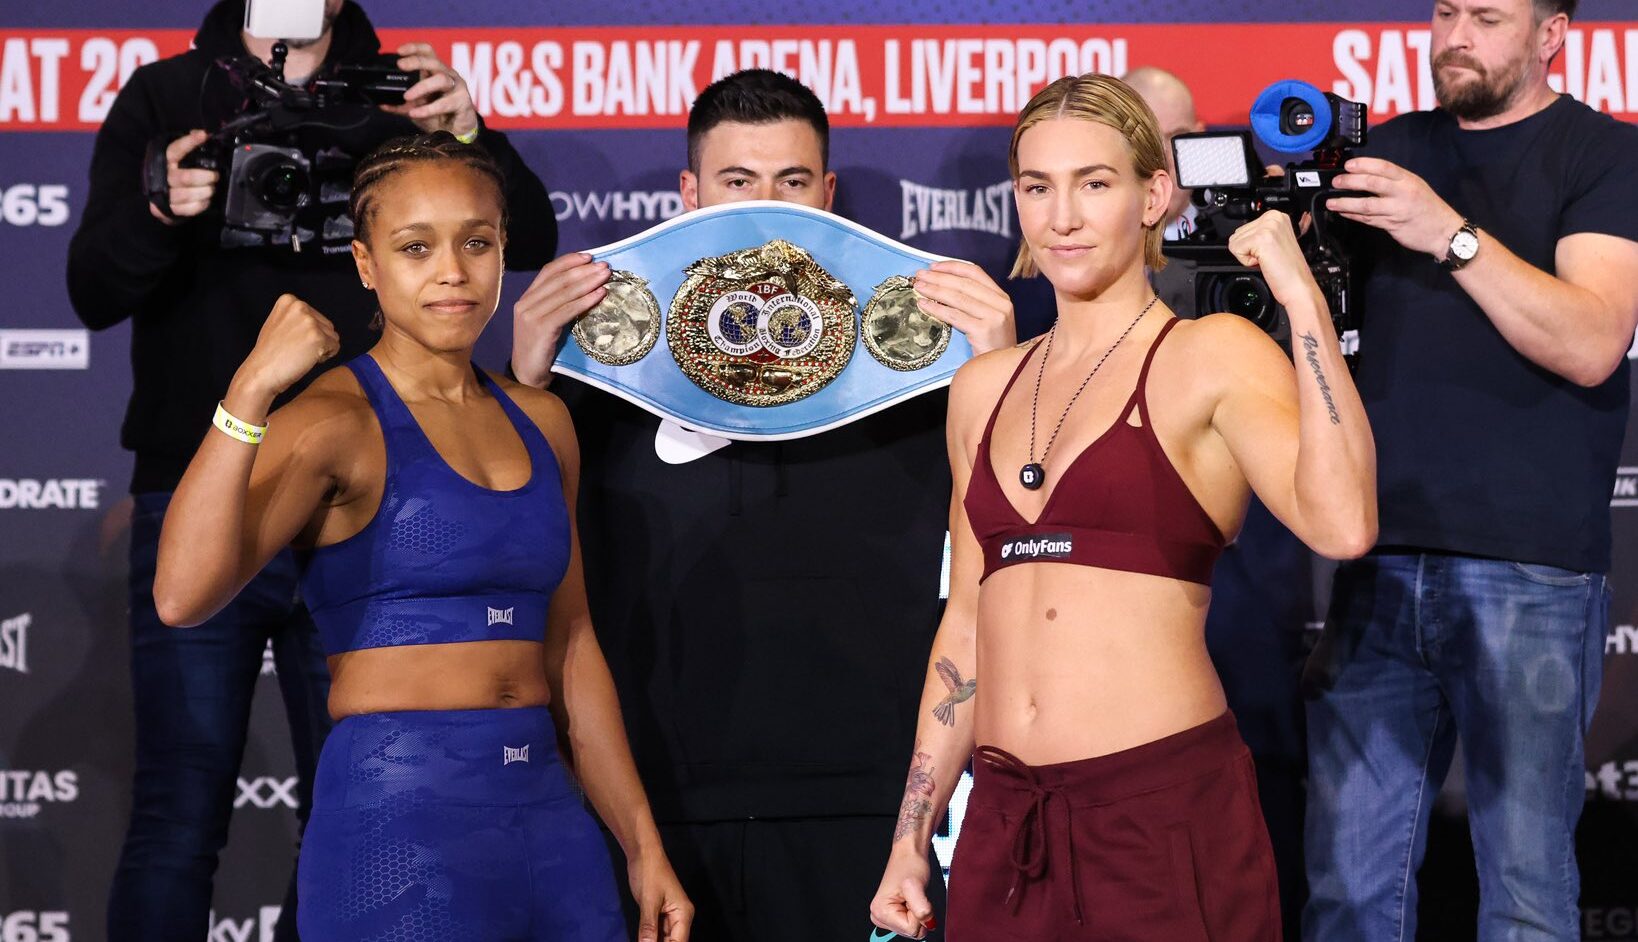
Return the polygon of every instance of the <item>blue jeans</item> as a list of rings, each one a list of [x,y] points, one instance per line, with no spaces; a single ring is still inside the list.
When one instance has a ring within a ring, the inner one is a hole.
[[[1579,939],[1579,880],[1573,837],[1585,795],[1584,738],[1599,694],[1609,603],[1605,576],[1531,564],[1439,554],[1377,556],[1346,564],[1337,573],[1327,627],[1306,668],[1310,783],[1305,838],[1310,897],[1302,920],[1304,939],[1314,942],[1408,942],[1416,936],[1417,872],[1424,855],[1431,806],[1460,742],[1480,888],[1478,938],[1487,942]]]
[[[152,596],[160,529],[170,494],[136,494],[132,522],[129,577],[132,681],[136,746],[132,812],[110,893],[107,937],[112,940],[205,939],[218,854],[226,842],[254,692],[268,640],[272,640],[279,683],[290,725],[298,779],[298,816],[304,823],[310,808],[314,763],[330,724],[326,707],[330,680],[315,627],[297,597],[298,568],[290,550],[283,551],[221,612],[196,628],[174,629],[159,621]],[[290,881],[278,937],[295,939],[294,879]]]

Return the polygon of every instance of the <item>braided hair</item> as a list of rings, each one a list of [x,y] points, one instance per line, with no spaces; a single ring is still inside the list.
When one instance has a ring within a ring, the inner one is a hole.
[[[382,183],[396,173],[413,165],[446,162],[462,164],[488,178],[495,184],[501,207],[500,231],[504,237],[507,221],[504,175],[486,149],[475,144],[463,143],[448,131],[436,132],[399,137],[386,142],[361,161],[355,170],[350,197],[350,214],[355,226],[355,238],[367,243],[369,225],[376,208],[376,192]]]

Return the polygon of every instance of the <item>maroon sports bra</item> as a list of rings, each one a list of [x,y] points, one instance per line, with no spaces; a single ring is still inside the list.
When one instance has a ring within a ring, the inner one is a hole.
[[[963,503],[970,524],[985,556],[981,582],[1000,568],[1028,562],[1059,562],[1160,576],[1209,585],[1213,568],[1226,541],[1166,456],[1154,432],[1146,404],[1146,380],[1156,350],[1177,321],[1175,317],[1159,331],[1145,359],[1134,392],[1111,427],[1083,450],[1063,471],[1035,522],[1025,520],[1004,493],[991,464],[990,441],[1000,406],[1036,350],[1027,352],[1001,394],[982,436]],[[1135,427],[1128,422],[1135,407],[1142,423]]]

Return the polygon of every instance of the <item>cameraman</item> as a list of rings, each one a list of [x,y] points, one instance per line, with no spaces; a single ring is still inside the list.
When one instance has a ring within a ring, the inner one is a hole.
[[[372,295],[361,286],[342,231],[342,252],[318,243],[224,248],[219,174],[178,164],[207,138],[203,130],[231,118],[242,98],[211,74],[219,57],[271,59],[273,42],[244,33],[245,0],[224,0],[212,7],[188,52],[140,68],[122,89],[95,140],[88,204],[71,244],[67,268],[70,299],[85,325],[100,330],[131,317],[134,385],[121,443],[135,453],[130,569],[131,649],[136,745],[132,816],[109,897],[108,936],[117,940],[201,938],[206,934],[217,855],[226,841],[253,691],[270,638],[295,749],[301,820],[310,806],[313,763],[329,726],[327,672],[312,623],[296,596],[297,564],[288,550],[276,557],[222,613],[194,629],[170,630],[157,618],[151,593],[160,527],[167,504],[238,364],[247,356],[276,298],[290,292],[324,313],[340,332],[340,360],[351,359],[374,342]],[[482,126],[463,81],[424,44],[400,47],[395,68],[420,73],[402,105],[384,106],[361,123],[302,126],[294,139],[305,154],[335,146],[355,159],[386,140],[416,130],[446,130],[485,145],[506,175],[509,216],[508,267],[536,269],[555,252],[556,227],[546,190],[503,136]],[[315,40],[287,40],[286,82],[299,86],[344,64],[381,65],[378,37],[362,9],[353,2],[325,0],[323,35]],[[141,190],[146,147],[167,142],[168,212],[148,200]],[[279,937],[294,938],[294,906],[288,897]],[[327,232],[346,225],[344,202],[339,217],[312,224]],[[213,87],[227,96],[219,109],[205,92]]]
[[[1304,918],[1304,938],[1329,942],[1413,938],[1430,807],[1460,741],[1479,879],[1478,939],[1579,939],[1574,832],[1584,799],[1584,737],[1598,697],[1608,619],[1611,536],[1609,503],[1629,407],[1629,351],[1638,317],[1638,131],[1550,89],[1547,68],[1564,43],[1575,0],[1436,0],[1432,25],[1433,78],[1439,110],[1403,115],[1372,132],[1371,156],[1349,160],[1334,186],[1370,195],[1329,201],[1330,209],[1369,228],[1358,383],[1379,447],[1380,543],[1374,554],[1338,570],[1326,631],[1308,664],[1310,780],[1306,844],[1311,895]]]

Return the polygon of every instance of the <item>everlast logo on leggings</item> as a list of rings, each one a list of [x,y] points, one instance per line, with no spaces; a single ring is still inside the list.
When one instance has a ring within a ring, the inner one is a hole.
[[[1054,533],[1009,541],[1001,545],[1000,558],[1005,561],[1021,561],[1065,559],[1071,555],[1073,543],[1071,533]]]

